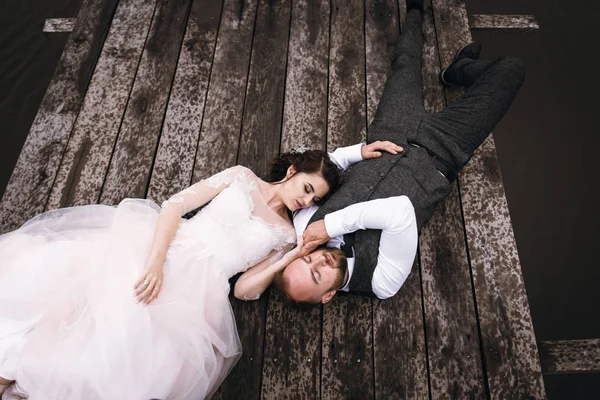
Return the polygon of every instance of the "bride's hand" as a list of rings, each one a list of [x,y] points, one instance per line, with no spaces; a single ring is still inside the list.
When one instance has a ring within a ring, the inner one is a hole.
[[[285,254],[285,256],[289,262],[290,262],[305,255],[309,253],[311,251],[307,251],[304,247],[304,242],[303,237],[299,237],[297,240],[297,246]]]
[[[151,303],[158,295],[162,287],[163,275],[163,262],[160,261],[148,260],[146,269],[144,273],[134,286],[135,295],[138,302],[143,302],[147,304]]]

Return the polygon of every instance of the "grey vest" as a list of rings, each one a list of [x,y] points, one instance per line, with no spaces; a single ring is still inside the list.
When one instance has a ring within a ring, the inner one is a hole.
[[[432,215],[438,202],[450,192],[451,184],[435,168],[425,149],[404,145],[405,151],[397,155],[385,153],[380,157],[359,162],[348,171],[346,181],[341,187],[311,218],[311,223],[323,219],[326,214],[334,212],[353,204],[374,199],[405,195],[410,199],[414,207],[419,232]],[[381,234],[381,230],[362,230],[354,233],[354,242],[355,264],[349,287],[351,293],[369,296],[374,296],[371,285],[373,275],[377,262],[379,242]],[[345,235],[345,240],[353,236]]]

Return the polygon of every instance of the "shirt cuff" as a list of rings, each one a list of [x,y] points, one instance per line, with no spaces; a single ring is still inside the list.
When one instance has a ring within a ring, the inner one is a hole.
[[[331,160],[337,165],[339,169],[346,170],[352,165],[362,160],[361,149],[364,143],[360,143],[355,145],[345,147],[341,147],[337,148],[334,152],[328,153]]]
[[[363,160],[361,152],[362,147],[366,144],[363,142],[364,143],[359,143],[355,145],[349,146],[347,148],[347,160],[350,164],[354,164],[359,162]]]
[[[325,215],[324,220],[326,230],[330,238],[339,237],[337,236],[342,236],[346,233],[344,229],[344,217],[343,210],[339,210],[339,211]]]

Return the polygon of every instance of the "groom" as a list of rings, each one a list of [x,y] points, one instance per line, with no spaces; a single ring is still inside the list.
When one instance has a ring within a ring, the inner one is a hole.
[[[472,43],[459,50],[451,64],[440,73],[442,84],[464,86],[467,90],[461,99],[444,110],[434,114],[426,112],[423,105],[421,72],[423,40],[422,29],[423,0],[408,0],[405,27],[399,41],[392,68],[374,119],[368,130],[367,144],[377,141],[391,141],[403,147],[404,151],[397,154],[384,153],[381,157],[362,161],[356,164],[349,173],[347,182],[317,211],[316,207],[299,212],[294,219],[298,235],[310,223],[303,235],[306,250],[330,241],[328,245],[341,248],[343,252],[320,248],[290,263],[278,276],[278,283],[292,301],[300,303],[326,303],[340,289],[358,294],[387,298],[395,294],[408,276],[416,253],[418,233],[432,215],[438,202],[447,196],[458,173],[508,110],[524,79],[524,66],[518,58],[506,57],[491,61],[479,59],[480,45]],[[339,166],[345,161],[337,159]]]

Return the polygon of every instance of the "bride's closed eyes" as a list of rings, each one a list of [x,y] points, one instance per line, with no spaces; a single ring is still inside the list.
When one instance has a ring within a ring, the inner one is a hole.
[[[305,191],[307,194],[314,193],[315,191],[313,186],[309,183],[305,183]],[[314,197],[313,200],[315,203],[319,203],[322,199],[319,197]]]

